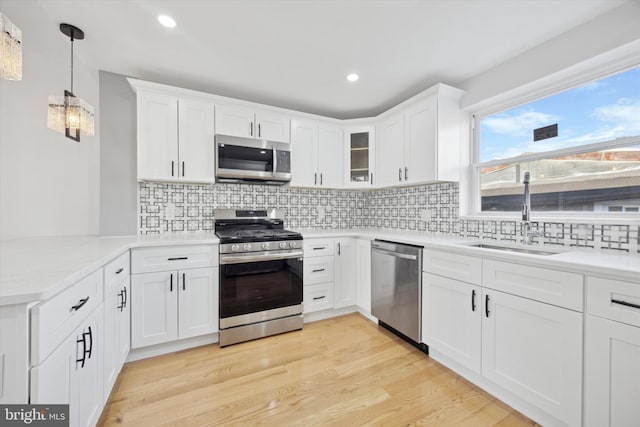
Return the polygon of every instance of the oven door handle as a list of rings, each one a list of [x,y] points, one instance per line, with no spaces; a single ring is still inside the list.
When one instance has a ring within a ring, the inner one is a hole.
[[[285,253],[277,251],[241,254],[228,254],[220,255],[220,265],[233,264],[267,261],[284,259],[299,258],[303,256],[303,250],[298,250],[296,251],[286,251]]]

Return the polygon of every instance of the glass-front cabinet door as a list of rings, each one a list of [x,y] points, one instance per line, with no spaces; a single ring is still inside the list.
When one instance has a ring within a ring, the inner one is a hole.
[[[345,176],[346,178],[345,187],[358,188],[373,187],[375,184],[375,173],[374,168],[375,162],[374,143],[375,139],[373,126],[362,126],[360,127],[349,127],[345,129],[345,133],[346,141],[345,145],[346,153],[345,160],[346,172]]]

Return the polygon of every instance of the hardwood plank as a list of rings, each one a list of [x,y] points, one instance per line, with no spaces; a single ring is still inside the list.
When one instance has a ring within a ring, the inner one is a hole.
[[[429,425],[510,426],[532,426],[533,422],[433,360],[423,353],[358,314],[349,315],[307,324],[303,330],[236,345],[222,349],[214,344],[125,364],[99,422],[101,426],[124,425],[185,425],[192,426],[217,425],[232,426],[261,425],[284,426]]]

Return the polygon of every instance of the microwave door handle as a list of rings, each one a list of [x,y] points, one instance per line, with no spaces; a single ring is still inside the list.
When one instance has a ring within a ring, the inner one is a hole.
[[[274,146],[272,149],[273,161],[273,173],[272,171],[273,176],[276,176],[277,172],[277,150]]]

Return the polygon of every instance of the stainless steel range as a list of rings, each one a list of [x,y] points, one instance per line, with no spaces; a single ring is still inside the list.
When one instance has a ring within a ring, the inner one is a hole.
[[[302,234],[285,230],[282,212],[275,210],[238,210],[218,209],[214,211],[215,219],[215,231],[220,240],[220,290],[219,295],[220,327],[219,340],[222,347],[241,342],[303,328],[302,308],[303,294],[303,263]]]

